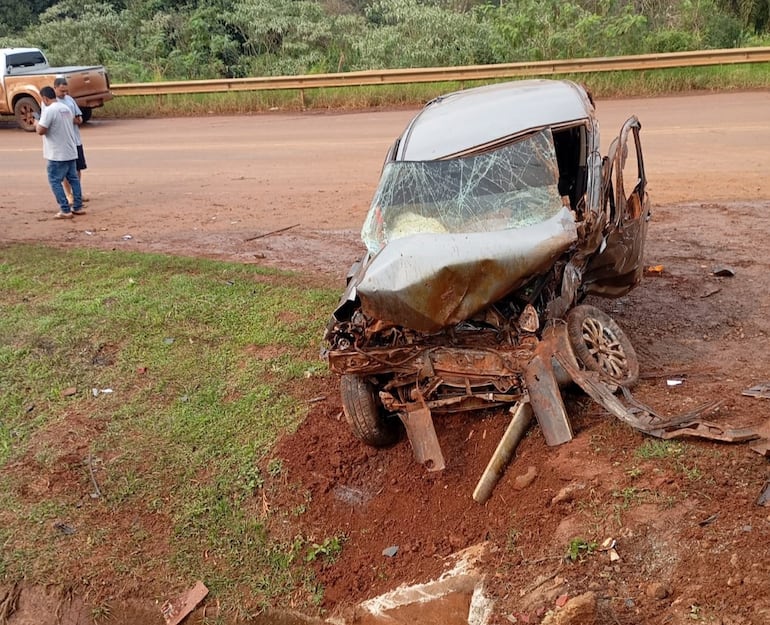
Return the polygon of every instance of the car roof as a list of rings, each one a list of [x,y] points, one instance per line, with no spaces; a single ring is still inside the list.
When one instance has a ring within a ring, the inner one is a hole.
[[[40,48],[22,47],[8,47],[4,48],[0,48],[0,52],[7,53],[33,52],[40,52]]]
[[[459,91],[438,97],[427,104],[418,115],[414,117],[402,135],[395,156],[395,160],[432,160],[456,154],[534,129],[593,118],[594,107],[589,96],[583,88],[571,81],[535,79],[501,83]]]

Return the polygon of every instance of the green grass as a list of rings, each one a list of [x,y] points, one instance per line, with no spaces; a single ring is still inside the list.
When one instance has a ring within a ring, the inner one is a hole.
[[[0,580],[42,583],[95,582],[105,575],[146,580],[149,592],[162,593],[201,578],[222,603],[243,614],[288,600],[295,604],[316,604],[322,593],[304,562],[337,554],[343,547],[342,538],[286,534],[282,516],[301,514],[310,502],[286,512],[261,510],[270,483],[286,478],[281,460],[271,454],[277,438],[294,429],[307,413],[306,379],[330,375],[318,356],[322,330],[338,292],[291,274],[252,266],[161,256],[92,251],[64,251],[31,245],[0,246],[0,370],[0,544]],[[77,531],[70,535],[54,529],[60,520]],[[94,479],[103,496],[94,498]]]
[[[490,82],[462,81],[432,83],[296,90],[279,90],[183,95],[137,96],[123,96],[94,111],[94,116],[127,118],[245,114],[275,110],[290,111],[309,109],[333,109],[350,110],[382,107],[419,106],[441,94]],[[763,89],[770,87],[770,64],[766,63],[653,70],[588,73],[557,76],[543,76],[543,78],[565,78],[586,84],[596,99],[616,97],[642,97],[702,90],[711,91]]]

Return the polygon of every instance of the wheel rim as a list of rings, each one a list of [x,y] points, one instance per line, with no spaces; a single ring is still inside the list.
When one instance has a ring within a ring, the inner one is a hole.
[[[34,107],[28,104],[23,104],[20,108],[20,115],[23,122],[27,125],[34,125],[34,115],[35,111]]]
[[[590,317],[584,320],[582,326],[582,337],[589,352],[603,371],[615,379],[622,379],[628,372],[628,361],[620,340],[613,331],[597,319]]]

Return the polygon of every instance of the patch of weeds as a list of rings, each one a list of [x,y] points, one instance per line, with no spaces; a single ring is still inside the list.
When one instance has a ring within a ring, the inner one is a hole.
[[[321,544],[314,543],[308,547],[307,553],[305,558],[306,562],[312,562],[321,559],[327,564],[334,562],[341,553],[343,545],[346,540],[346,535],[327,537]]]
[[[324,596],[324,589],[323,585],[314,580],[312,581],[308,580],[305,585],[305,589],[309,596],[311,604],[316,607],[318,607],[322,604]]]
[[[696,482],[700,481],[703,477],[703,475],[699,468],[696,466],[689,467],[682,463],[677,464],[677,468],[688,480],[692,482]]]
[[[630,479],[636,479],[643,475],[643,470],[639,467],[633,466],[626,470],[626,474]]]
[[[239,482],[246,495],[251,495],[256,491],[262,488],[264,484],[264,479],[260,470],[256,465],[250,465],[243,470],[239,478]]]
[[[612,493],[613,497],[622,499],[622,508],[627,509],[640,498],[640,492],[634,487],[627,487],[618,491],[617,490]]]
[[[105,492],[108,492],[107,499],[110,504],[117,507],[126,502],[142,490],[144,483],[142,476],[133,467],[120,474],[113,466],[107,480],[105,480]]]
[[[636,457],[647,460],[654,459],[675,458],[681,456],[684,451],[684,446],[681,442],[666,440],[645,440],[635,452]]]
[[[600,453],[604,444],[605,444],[607,439],[604,435],[598,434],[592,434],[590,438],[590,443],[593,449],[594,453]]]
[[[97,623],[101,621],[105,621],[109,619],[111,615],[111,609],[109,605],[105,603],[100,603],[92,608],[90,612],[91,618],[94,623]]]
[[[564,558],[572,562],[583,561],[585,557],[593,553],[597,548],[597,543],[593,541],[587,541],[581,537],[576,537],[569,542],[567,552]]]
[[[271,477],[276,478],[282,473],[283,469],[283,460],[279,458],[275,458],[270,460],[267,466],[267,471]]]
[[[506,549],[511,552],[515,550],[517,546],[520,533],[516,528],[510,528],[507,533],[506,538]]]
[[[295,506],[292,510],[292,514],[295,516],[300,516],[306,513],[308,509],[309,505],[312,501],[312,493],[309,491],[305,491],[304,496],[304,502]]]

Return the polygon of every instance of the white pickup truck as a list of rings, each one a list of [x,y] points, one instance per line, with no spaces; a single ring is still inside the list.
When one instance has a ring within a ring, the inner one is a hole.
[[[79,67],[81,66],[51,67],[43,52],[36,48],[0,48],[0,115],[15,115],[18,125],[24,130],[33,131],[35,126],[34,116],[40,112],[40,89],[45,86],[53,86],[55,78],[62,76],[67,79],[70,94],[78,104],[83,114],[83,121],[90,119],[93,108],[100,107],[113,98],[110,88],[109,78],[104,66]]]

